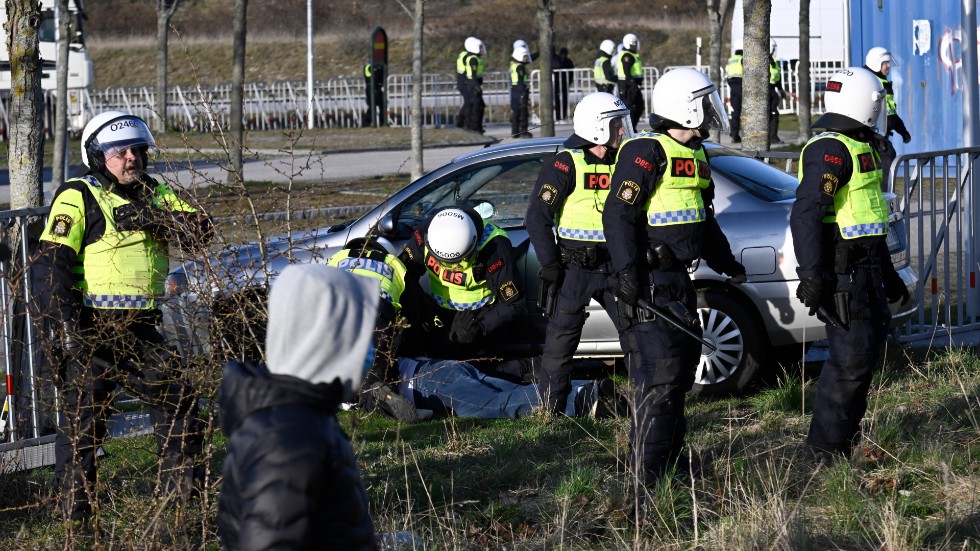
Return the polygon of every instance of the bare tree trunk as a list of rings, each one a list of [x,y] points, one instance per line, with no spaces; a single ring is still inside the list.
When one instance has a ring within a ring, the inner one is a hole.
[[[807,143],[811,128],[811,88],[810,65],[810,50],[809,46],[810,32],[810,0],[800,0],[799,29],[799,58],[797,67],[798,81],[798,103],[799,143]]]
[[[733,6],[732,0],[706,0],[709,23],[710,40],[709,51],[709,77],[716,86],[721,89],[722,76],[720,71],[723,61],[721,51],[723,42],[724,24]]]
[[[167,97],[168,43],[170,22],[182,0],[157,0],[157,91],[156,106],[157,118],[155,132],[162,134],[167,131]]]
[[[540,137],[553,137],[555,133],[553,108],[554,110],[552,54],[554,50],[553,43],[553,24],[555,8],[550,0],[541,0],[541,5],[537,15],[539,33],[540,63],[540,96],[539,101]]]
[[[771,0],[745,0],[743,4],[744,30],[743,116],[744,123],[742,127],[743,149],[747,150],[762,151],[769,149],[768,93],[769,89],[769,56]]]
[[[42,19],[38,2],[34,0],[6,0],[8,42],[11,70],[11,93],[9,110],[10,140],[8,147],[8,160],[11,209],[34,207],[41,205],[43,192],[41,179],[43,164],[43,100],[41,84],[41,65],[39,47],[39,31]]]
[[[229,157],[230,165],[226,180],[230,184],[243,183],[244,116],[243,108],[246,38],[247,34],[246,19],[248,0],[235,0],[233,20],[233,65],[230,113],[230,124]]]
[[[421,177],[424,173],[423,150],[423,130],[425,114],[422,105],[423,70],[424,38],[423,32],[424,28],[424,14],[425,0],[416,0],[414,12],[413,41],[412,107],[411,144],[411,177],[413,181]]]
[[[54,144],[52,166],[52,176],[51,181],[57,185],[66,180],[66,165],[67,153],[66,149],[67,115],[67,87],[71,18],[68,8],[68,0],[58,0],[57,8],[58,18],[58,29],[56,86],[55,103],[56,101],[54,126],[52,130]]]

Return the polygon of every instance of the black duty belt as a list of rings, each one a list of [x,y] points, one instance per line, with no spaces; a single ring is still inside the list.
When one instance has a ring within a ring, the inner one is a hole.
[[[559,245],[561,257],[563,264],[576,266],[588,270],[594,270],[599,268],[610,261],[611,258],[607,248],[603,245],[588,245],[581,247],[567,247],[563,245]]]

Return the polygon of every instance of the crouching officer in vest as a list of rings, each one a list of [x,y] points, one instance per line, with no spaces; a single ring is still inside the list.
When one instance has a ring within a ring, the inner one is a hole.
[[[663,74],[652,91],[654,113],[649,120],[656,133],[644,133],[620,146],[602,221],[614,271],[617,275],[616,296],[628,312],[632,311],[628,339],[635,354],[627,358],[634,391],[634,419],[631,437],[633,467],[641,483],[650,487],[664,476],[680,456],[686,430],[684,412],[685,394],[692,387],[702,345],[661,318],[637,306],[640,298],[670,313],[699,337],[702,331],[696,313],[697,297],[688,269],[696,259],[703,258],[714,271],[729,275],[729,283],[745,282],[745,269],[733,256],[728,242],[718,225],[712,209],[714,187],[702,143],[712,125],[728,132],[728,120],[714,84],[700,71],[684,67]]]
[[[375,336],[374,356],[370,368],[365,376],[358,399],[358,404],[368,413],[376,411],[406,423],[418,421],[416,408],[396,390],[400,382],[397,351],[404,324],[401,314],[401,300],[405,287],[406,265],[395,255],[396,249],[391,242],[379,235],[353,239],[327,261],[328,265],[337,267],[356,275],[378,280],[380,284],[380,305],[378,309]]]
[[[836,72],[827,83],[826,112],[813,126],[827,130],[808,141],[801,154],[800,183],[791,213],[790,222],[800,281],[796,296],[825,323],[831,353],[821,372],[806,444],[820,463],[848,456],[859,438],[860,424],[867,407],[867,395],[872,376],[880,361],[891,318],[888,302],[909,301],[909,293],[900,275],[895,270],[886,246],[889,209],[880,187],[881,164],[873,141],[887,114],[886,93],[875,74],[863,68],[852,67]]]
[[[406,343],[423,344],[425,354],[435,358],[469,359],[479,357],[495,339],[503,338],[498,331],[506,324],[526,314],[525,293],[518,278],[514,252],[506,232],[490,222],[485,222],[473,208],[452,206],[440,208],[416,229],[399,256],[408,267],[407,292],[422,298],[422,289],[415,289],[421,276],[427,273],[430,301],[427,296],[420,309],[419,321],[409,319],[413,329],[417,326],[426,332],[415,339],[406,338]]]
[[[157,327],[162,319],[158,308],[168,270],[168,246],[176,243],[189,250],[206,246],[213,230],[210,220],[178,197],[170,188],[145,174],[149,151],[157,146],[144,120],[117,110],[96,115],[84,128],[81,140],[82,159],[89,170],[84,176],[67,181],[56,191],[38,254],[30,267],[40,320],[46,323],[51,346],[59,348],[57,381],[61,394],[62,415],[56,438],[56,476],[62,492],[62,505],[72,521],[87,522],[96,493],[96,451],[106,434],[106,420],[117,383],[149,406],[160,456],[164,492],[178,491],[184,499],[201,483],[202,466],[195,466],[195,456],[200,452],[202,437],[197,421],[196,390],[190,384],[178,358],[172,354]]]
[[[594,297],[605,309],[616,326],[620,326],[615,299],[606,282],[610,274],[609,256],[602,224],[602,215],[617,149],[623,140],[632,137],[629,108],[618,98],[606,92],[596,92],[583,97],[574,111],[574,134],[565,141],[564,148],[542,169],[526,214],[527,231],[542,268],[539,275],[544,303],[540,305],[549,317],[538,387],[542,395],[542,406],[550,413],[561,414],[571,389],[572,359],[579,342],[585,321],[585,309]]]

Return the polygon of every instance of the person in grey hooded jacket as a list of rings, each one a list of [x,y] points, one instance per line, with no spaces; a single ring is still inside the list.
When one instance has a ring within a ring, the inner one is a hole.
[[[377,545],[367,497],[351,446],[335,415],[340,404],[353,398],[372,362],[375,319],[380,300],[378,281],[324,265],[289,265],[274,283],[270,293],[266,348],[267,366],[230,362],[225,368],[219,396],[221,428],[228,440],[218,511],[218,526],[223,549],[377,549]]]

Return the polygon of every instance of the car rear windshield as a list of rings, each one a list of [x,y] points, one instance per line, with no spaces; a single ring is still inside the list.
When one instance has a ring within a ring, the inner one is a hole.
[[[744,189],[752,195],[763,200],[773,202],[795,198],[798,181],[796,177],[757,159],[746,156],[736,151],[724,148],[709,148],[707,152],[712,171],[720,173]]]

